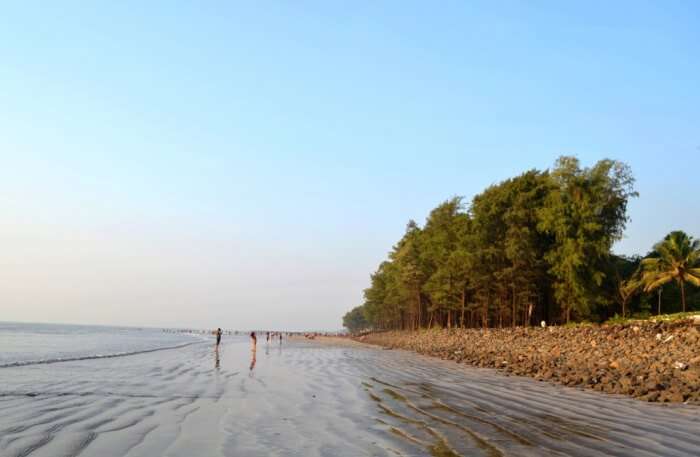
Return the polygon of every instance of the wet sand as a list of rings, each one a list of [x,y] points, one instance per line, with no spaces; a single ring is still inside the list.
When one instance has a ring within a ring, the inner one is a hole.
[[[488,369],[471,368],[402,351],[357,346],[327,345],[322,342],[286,341],[282,345],[259,342],[253,366],[248,340],[225,338],[217,359],[212,345],[207,343],[131,356],[0,369],[0,457],[50,456],[298,456],[454,456],[531,456],[554,455],[591,456],[697,456],[700,449],[700,408],[694,406],[649,404],[626,398],[547,384],[526,378],[509,377]]]

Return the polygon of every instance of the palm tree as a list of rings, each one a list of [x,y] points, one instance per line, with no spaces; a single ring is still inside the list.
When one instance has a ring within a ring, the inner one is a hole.
[[[665,239],[654,246],[654,257],[645,258],[641,263],[642,271],[642,280],[645,292],[650,292],[674,280],[678,283],[681,290],[682,304],[682,311],[686,312],[685,287],[685,281],[700,287],[700,240],[694,240],[682,231],[672,231]]]
[[[622,309],[622,317],[625,318],[626,316],[626,309],[627,305],[632,297],[636,294],[642,284],[634,277],[627,280],[619,280],[617,287],[618,300],[621,305]]]

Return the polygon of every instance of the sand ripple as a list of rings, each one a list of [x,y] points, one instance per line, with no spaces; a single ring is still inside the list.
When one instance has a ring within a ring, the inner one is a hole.
[[[595,456],[693,456],[700,450],[700,408],[681,405],[666,406],[546,384],[529,379],[507,377],[489,370],[470,368],[401,351],[356,347],[330,347],[317,343],[285,342],[283,346],[260,344],[253,360],[246,340],[227,339],[217,357],[209,344],[199,343],[171,350],[117,358],[86,360],[0,369],[0,457],[48,456],[225,456],[268,455],[291,456],[421,456],[531,456],[554,455]]]

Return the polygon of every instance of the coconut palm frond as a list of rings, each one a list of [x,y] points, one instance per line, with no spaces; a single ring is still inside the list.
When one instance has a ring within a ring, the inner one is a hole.
[[[661,286],[670,282],[674,279],[674,276],[669,274],[660,274],[655,276],[652,278],[648,278],[647,282],[644,289],[645,292],[650,292],[656,289]]]
[[[646,258],[642,260],[640,265],[642,272],[649,270],[656,269],[660,262],[660,258]]]
[[[659,259],[663,262],[670,262],[676,255],[674,247],[671,243],[667,244],[663,243],[659,243],[653,248],[659,256]]]
[[[621,292],[628,294],[632,294],[636,291],[643,285],[641,281],[634,278],[631,278],[626,281],[622,282],[621,287]]]
[[[690,283],[696,286],[700,287],[700,268],[693,268],[695,269],[691,269],[686,272],[685,280]]]

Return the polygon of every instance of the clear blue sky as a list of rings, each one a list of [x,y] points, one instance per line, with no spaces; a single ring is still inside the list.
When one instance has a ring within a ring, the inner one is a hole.
[[[432,207],[455,194],[470,198],[490,184],[532,168],[548,168],[560,154],[577,155],[587,166],[606,156],[631,164],[641,196],[630,205],[631,223],[617,252],[644,253],[671,229],[683,229],[699,237],[698,168],[700,152],[700,4],[696,2],[452,2],[69,2],[5,2],[0,17],[0,318],[11,320],[250,328],[338,328],[342,313],[359,302],[370,273],[402,233],[409,217],[422,222]]]

